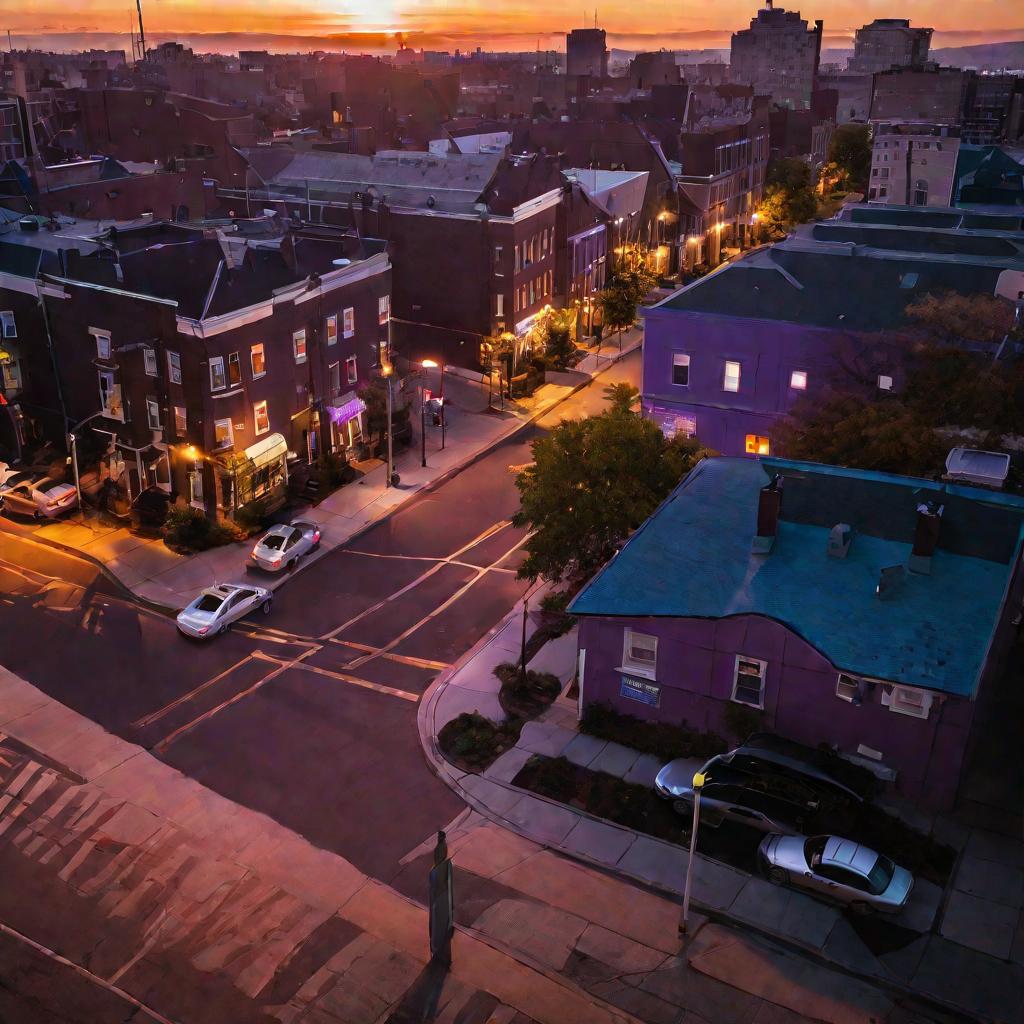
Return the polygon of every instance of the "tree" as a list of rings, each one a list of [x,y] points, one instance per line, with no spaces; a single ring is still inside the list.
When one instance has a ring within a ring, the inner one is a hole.
[[[863,192],[867,190],[871,164],[871,152],[870,129],[868,125],[849,123],[838,126],[833,133],[828,154],[828,162],[834,165],[840,177],[840,184],[845,184],[847,188]]]
[[[576,309],[567,308],[563,309],[550,309],[540,317],[536,329],[544,347],[545,354],[551,361],[556,369],[564,370],[576,354],[576,347],[573,340],[577,313]]]
[[[634,414],[634,407],[639,402],[640,394],[639,389],[627,382],[620,382],[606,386],[603,390],[603,394],[611,407],[610,411],[621,414]]]
[[[606,329],[618,331],[619,346],[621,350],[621,331],[634,323],[637,313],[638,301],[635,296],[635,290],[631,283],[613,280],[607,287],[598,294],[598,301],[602,315],[602,323]]]
[[[795,224],[812,220],[817,214],[817,204],[812,185],[811,168],[803,161],[796,158],[786,158],[774,161],[769,165],[762,203],[757,212],[761,221],[774,231],[783,231]]]
[[[614,410],[587,419],[567,420],[533,443],[534,463],[519,473],[515,482],[521,497],[521,508],[513,517],[513,525],[533,531],[526,545],[527,557],[519,571],[520,577],[535,580],[542,576],[554,582],[580,583],[595,573],[615,552],[633,530],[642,524],[703,454],[696,440],[668,441],[654,423],[638,416]]]
[[[906,306],[905,313],[925,340],[936,345],[961,345],[965,342],[990,346],[998,345],[1014,329],[1014,307],[1009,301],[984,293],[963,294],[951,291],[937,294],[926,294],[919,300]]]

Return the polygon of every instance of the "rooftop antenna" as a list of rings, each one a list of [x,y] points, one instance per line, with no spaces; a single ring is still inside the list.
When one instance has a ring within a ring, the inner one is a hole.
[[[11,30],[7,29],[9,48],[9,52],[13,52],[13,47],[11,35]]]
[[[144,31],[141,4],[141,0],[136,0],[139,26],[139,52],[141,60],[145,60],[146,55]]]

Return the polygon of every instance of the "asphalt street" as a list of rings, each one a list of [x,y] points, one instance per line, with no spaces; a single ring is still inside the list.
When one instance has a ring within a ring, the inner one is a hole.
[[[125,598],[90,564],[0,531],[0,662],[47,693],[233,800],[260,810],[385,882],[399,874],[402,860],[463,810],[462,802],[430,772],[422,753],[415,724],[418,700],[433,678],[472,647],[516,602],[527,586],[515,577],[526,535],[508,522],[518,505],[513,468],[530,461],[529,443],[556,420],[603,410],[603,386],[618,381],[639,382],[640,354],[635,351],[536,425],[523,429],[444,483],[413,498],[390,517],[294,575],[276,594],[273,612],[210,642],[191,642],[178,634],[172,621]]]

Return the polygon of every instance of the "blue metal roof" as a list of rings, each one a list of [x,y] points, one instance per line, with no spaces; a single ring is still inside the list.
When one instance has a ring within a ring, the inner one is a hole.
[[[975,690],[1020,546],[1024,501],[978,489],[835,467],[764,459],[713,458],[703,461],[575,599],[569,609],[575,615],[717,618],[752,613],[779,621],[803,637],[838,668],[852,673],[969,697]],[[947,505],[942,529],[953,538],[952,550],[941,541],[928,576],[909,573],[891,596],[882,599],[875,594],[881,568],[908,563],[916,511],[924,490]],[[783,474],[782,519],[770,554],[752,554],[759,492],[775,472]],[[846,559],[827,555],[829,527],[818,523],[851,522],[855,534]],[[790,479],[796,519],[787,516],[787,486]],[[816,497],[835,508],[811,508]],[[864,491],[865,500],[858,506],[856,490]],[[972,534],[985,532],[978,545]],[[1001,532],[1001,542],[988,543]]]

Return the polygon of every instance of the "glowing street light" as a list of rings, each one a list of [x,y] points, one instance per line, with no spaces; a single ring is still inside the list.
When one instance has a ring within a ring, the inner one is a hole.
[[[692,778],[693,798],[693,813],[691,837],[686,873],[681,914],[678,931],[681,936],[685,936],[687,932],[693,865],[695,858],[699,820],[700,794],[707,777],[699,771]]]

